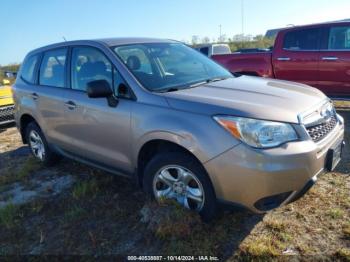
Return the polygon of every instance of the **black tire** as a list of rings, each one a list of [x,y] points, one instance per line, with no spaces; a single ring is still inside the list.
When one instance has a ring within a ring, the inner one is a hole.
[[[27,143],[28,141],[28,146],[30,147],[32,155],[39,161],[43,163],[46,166],[51,166],[55,164],[60,158],[60,157],[51,150],[43,133],[40,128],[35,122],[30,122],[26,128],[26,134],[25,132],[26,138]],[[30,135],[33,130],[40,138],[43,144],[44,151],[45,153],[42,159],[36,156],[30,142]]]
[[[153,189],[153,182],[154,178],[158,171],[167,166],[171,165],[175,165],[183,167],[188,170],[192,172],[200,182],[202,186],[204,193],[204,203],[199,213],[203,221],[208,222],[215,218],[217,214],[217,202],[215,192],[211,182],[206,171],[199,161],[189,154],[181,152],[167,152],[165,153],[160,153],[154,156],[149,162],[146,166],[144,170],[143,183],[143,187],[146,192],[154,199],[156,198]]]

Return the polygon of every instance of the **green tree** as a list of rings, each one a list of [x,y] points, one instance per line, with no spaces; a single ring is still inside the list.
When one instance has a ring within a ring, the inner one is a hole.
[[[17,72],[19,70],[20,64],[8,64],[10,65],[3,66],[0,68],[4,71],[6,71]]]
[[[250,36],[242,35],[236,35],[231,39],[229,39],[229,43],[228,43],[230,47],[233,52],[243,48],[269,48],[273,46],[274,44],[274,39],[264,37],[263,35]]]

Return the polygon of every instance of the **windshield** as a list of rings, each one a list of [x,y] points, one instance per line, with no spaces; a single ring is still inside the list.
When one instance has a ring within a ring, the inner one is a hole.
[[[193,87],[205,83],[233,77],[231,73],[197,51],[181,43],[147,43],[143,44],[135,44],[113,47],[114,51],[144,87],[152,91],[166,91],[175,90]]]

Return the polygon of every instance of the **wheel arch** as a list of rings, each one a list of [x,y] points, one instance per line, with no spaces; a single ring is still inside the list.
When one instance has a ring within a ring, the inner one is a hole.
[[[21,114],[20,121],[19,130],[21,135],[22,141],[25,144],[27,144],[28,140],[27,142],[25,131],[26,133],[26,129],[29,123],[34,122],[38,125],[39,125],[38,122],[32,115],[26,113],[22,115]]]
[[[191,147],[185,143],[181,143],[182,139],[178,138],[175,140],[168,137],[164,137],[164,135],[157,138],[149,139],[145,141],[138,147],[137,154],[135,161],[137,169],[137,178],[140,186],[142,186],[142,182],[144,169],[147,164],[152,158],[156,154],[160,152],[182,152],[191,156],[200,164],[204,167],[200,158],[199,154]]]

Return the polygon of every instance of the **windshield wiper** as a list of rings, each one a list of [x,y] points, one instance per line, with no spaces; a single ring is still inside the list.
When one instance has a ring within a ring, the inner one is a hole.
[[[190,88],[196,87],[204,84],[208,83],[206,79],[205,81],[202,81],[189,85]]]
[[[158,90],[158,92],[162,93],[178,91],[180,90],[192,88],[200,86],[208,83],[225,80],[231,77],[217,77],[215,78],[208,79],[201,81],[197,82],[187,86],[181,86],[180,88],[174,87],[166,88]]]
[[[209,83],[214,82],[225,80],[231,77],[218,77],[216,78],[206,79],[206,80],[195,83],[189,86],[189,87],[193,88],[191,87],[196,87],[201,85]]]
[[[232,78],[230,77],[216,77],[218,78],[214,78],[207,80],[207,83],[220,81],[225,80],[229,78]]]
[[[178,88],[170,87],[172,88],[167,88],[159,90],[158,92],[162,93],[171,92],[177,91],[180,89]]]

